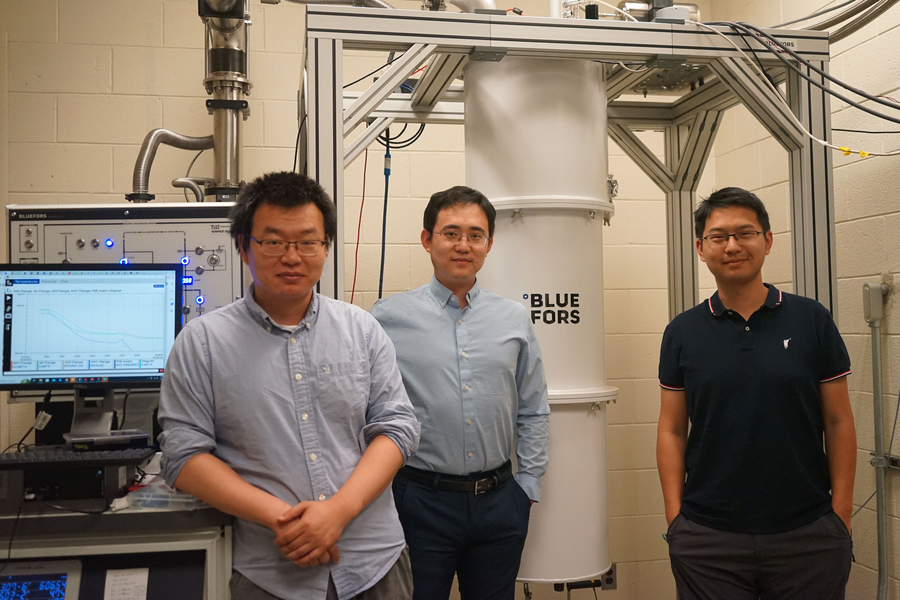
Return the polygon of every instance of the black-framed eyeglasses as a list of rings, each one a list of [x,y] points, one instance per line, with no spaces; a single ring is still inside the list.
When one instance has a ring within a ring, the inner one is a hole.
[[[290,246],[294,245],[298,254],[304,256],[316,256],[327,243],[325,241],[317,240],[288,241],[284,240],[268,239],[259,240],[251,236],[248,238],[257,243],[260,247],[262,254],[269,256],[280,256],[285,254]]]
[[[479,232],[475,232],[468,234],[462,234],[458,231],[454,230],[445,230],[443,231],[435,231],[432,233],[442,236],[445,242],[451,245],[455,245],[459,243],[465,238],[470,246],[477,247],[483,247],[488,244],[489,238],[486,234]]]
[[[747,244],[756,240],[758,236],[765,232],[748,230],[729,234],[721,233],[711,234],[701,238],[704,241],[711,247],[719,248],[724,247],[728,244],[729,238],[734,237],[739,244]]]

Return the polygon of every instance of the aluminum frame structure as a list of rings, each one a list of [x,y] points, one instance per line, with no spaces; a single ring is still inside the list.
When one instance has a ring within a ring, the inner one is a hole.
[[[777,81],[785,82],[790,109],[808,131],[822,139],[830,138],[829,96],[788,69],[761,44],[720,27],[723,36],[692,25],[581,20],[310,5],[307,10],[308,80],[308,144],[309,172],[335,200],[340,215],[343,208],[343,170],[391,123],[464,123],[463,89],[452,84],[469,60],[501,60],[504,55],[647,63],[649,70],[636,73],[614,66],[607,80],[609,134],[666,194],[669,295],[670,317],[698,303],[698,287],[692,216],[698,183],[725,110],[742,102],[789,153],[795,293],[815,298],[834,313],[837,306],[832,163],[829,151],[808,139],[780,100],[752,71],[728,38],[743,48]],[[716,77],[671,102],[623,100],[619,98],[661,66],[672,63],[708,66]],[[343,93],[342,63],[344,50],[393,51],[401,54],[364,93]],[[829,65],[828,32],[769,30],[778,41],[825,71]],[[322,279],[322,292],[339,297],[343,294],[343,219],[339,219],[337,240]],[[665,132],[665,157],[656,157],[633,132],[642,128]],[[396,94],[394,89],[427,61],[428,65],[411,94]],[[370,126],[353,140],[346,140],[364,122]]]

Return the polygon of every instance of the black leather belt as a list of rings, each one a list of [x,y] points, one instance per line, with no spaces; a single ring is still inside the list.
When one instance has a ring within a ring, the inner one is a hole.
[[[494,470],[461,476],[438,473],[405,466],[398,471],[398,475],[418,484],[443,491],[466,492],[477,495],[492,491],[498,487],[512,476],[511,461],[508,460],[505,464]]]

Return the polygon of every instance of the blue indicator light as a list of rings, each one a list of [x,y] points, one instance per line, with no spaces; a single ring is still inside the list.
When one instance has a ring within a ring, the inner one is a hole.
[[[111,239],[106,239],[105,242],[105,246],[110,248],[114,246],[114,241]]]
[[[123,258],[119,260],[119,263],[123,265],[125,265],[129,264],[129,260],[127,258],[123,257]]]
[[[202,296],[198,296],[196,299],[196,303],[199,305],[200,305],[204,304],[205,300],[206,299]]]
[[[184,256],[181,260],[181,262],[183,265],[187,265],[190,263],[190,259],[188,256]]]
[[[182,285],[189,285],[193,284],[193,277],[191,276],[183,276],[182,279]]]

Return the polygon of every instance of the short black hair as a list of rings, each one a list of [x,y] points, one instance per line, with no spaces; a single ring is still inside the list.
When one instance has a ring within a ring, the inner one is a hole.
[[[762,201],[754,194],[741,188],[729,187],[717,191],[701,201],[694,212],[695,229],[697,240],[703,237],[706,222],[713,210],[737,206],[750,209],[755,213],[764,233],[770,231],[770,223],[768,214]]]
[[[496,218],[496,210],[490,202],[480,191],[464,186],[456,186],[432,195],[425,210],[423,220],[423,228],[429,232],[429,240],[431,237],[440,211],[446,208],[466,204],[474,204],[481,207],[488,220],[489,237],[493,237]]]
[[[318,183],[304,175],[290,172],[273,172],[261,176],[244,186],[240,191],[235,204],[230,211],[231,235],[238,250],[247,250],[253,225],[253,218],[259,206],[265,203],[284,208],[291,208],[313,203],[322,213],[327,247],[337,236],[337,219],[335,204]]]

